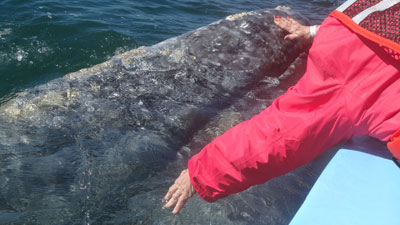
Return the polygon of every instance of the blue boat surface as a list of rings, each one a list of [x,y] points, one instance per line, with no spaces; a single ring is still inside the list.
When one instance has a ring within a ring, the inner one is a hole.
[[[364,147],[360,149],[357,145],[348,144],[339,149],[322,173],[306,198],[306,199],[289,225],[376,225],[380,224],[389,225],[400,225],[400,168],[388,157],[384,157],[378,154],[370,154],[382,152],[377,146]]]

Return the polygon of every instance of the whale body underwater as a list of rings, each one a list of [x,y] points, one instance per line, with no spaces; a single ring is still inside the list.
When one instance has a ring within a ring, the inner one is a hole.
[[[233,15],[201,28],[148,47],[141,47],[114,57],[106,62],[65,76],[27,90],[0,106],[0,222],[6,224],[266,224],[287,224],[298,208],[315,179],[315,173],[321,169],[321,165],[309,165],[289,174],[212,204],[205,203],[197,196],[191,199],[179,215],[175,216],[161,208],[161,199],[190,157],[200,151],[204,145],[237,123],[259,112],[298,80],[305,69],[306,55],[303,51],[303,43],[283,40],[285,33],[273,24],[273,15],[288,16],[307,23],[301,16],[288,10],[266,9]]]

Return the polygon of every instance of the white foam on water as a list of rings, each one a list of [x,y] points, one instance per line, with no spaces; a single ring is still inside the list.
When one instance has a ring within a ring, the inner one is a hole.
[[[26,52],[22,49],[18,49],[18,50],[15,55],[15,56],[17,60],[17,61],[21,62],[22,60],[28,56],[28,53]]]
[[[5,64],[13,63],[14,59],[15,60],[19,62],[22,62],[26,60],[29,64],[34,64],[34,62],[43,59],[43,57],[47,57],[53,54],[54,50],[43,41],[34,39],[36,40],[31,41],[30,45],[28,46],[12,46],[9,50],[4,52],[0,52],[0,63]]]
[[[41,47],[37,49],[38,53],[42,54],[48,52],[49,50],[49,48],[47,47]]]
[[[0,30],[0,40],[3,40],[7,39],[4,37],[8,35],[11,34],[12,30],[11,28],[10,28],[6,28],[2,30]]]

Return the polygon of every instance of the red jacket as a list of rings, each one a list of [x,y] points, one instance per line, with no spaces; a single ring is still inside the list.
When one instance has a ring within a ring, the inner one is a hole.
[[[255,184],[261,184],[273,178],[288,172],[312,160],[341,141],[348,140],[351,136],[368,134],[379,139],[387,141],[394,132],[399,128],[400,120],[400,83],[399,62],[385,52],[384,48],[354,33],[336,19],[329,16],[320,27],[308,56],[307,71],[297,84],[289,89],[286,93],[275,100],[272,105],[248,121],[243,122],[232,128],[209,144],[198,154],[190,159],[188,165],[191,181],[198,194],[204,199],[211,202],[230,194],[240,192]]]

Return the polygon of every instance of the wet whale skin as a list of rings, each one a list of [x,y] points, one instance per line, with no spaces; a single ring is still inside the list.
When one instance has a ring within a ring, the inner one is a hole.
[[[214,204],[207,204],[198,198],[192,200],[178,218],[161,209],[159,201],[190,156],[197,152],[208,142],[236,123],[258,112],[296,81],[305,69],[304,43],[283,40],[284,33],[273,24],[273,15],[291,16],[303,22],[308,22],[293,12],[268,9],[236,14],[209,25],[149,47],[142,47],[129,51],[101,64],[62,77],[20,93],[17,97],[0,106],[0,220],[10,224],[30,223],[35,224],[202,224],[262,224],[267,220],[274,224],[284,224],[294,209],[274,202],[282,190],[278,187],[284,182],[295,182],[294,187],[308,186],[294,180],[272,182],[272,186],[256,187],[245,193],[231,197]],[[307,182],[302,174],[296,176],[297,181]],[[263,198],[254,198],[267,192],[271,192]],[[299,192],[291,190],[294,196]]]

